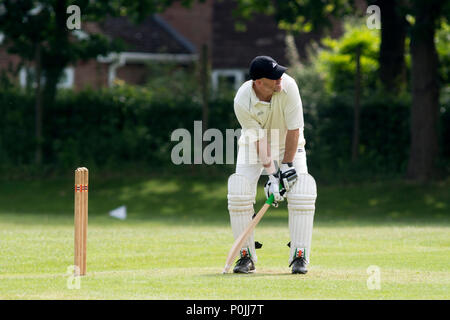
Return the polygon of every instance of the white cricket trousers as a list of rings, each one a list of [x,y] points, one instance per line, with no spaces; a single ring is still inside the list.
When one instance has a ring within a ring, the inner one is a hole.
[[[300,247],[302,252],[306,252],[307,263],[309,263],[310,245],[311,241],[313,213],[307,216],[300,211],[289,207],[288,205],[289,217],[289,226],[291,237],[291,243],[298,244],[297,246],[291,246],[289,261],[290,264],[293,259],[295,254]],[[255,202],[258,181],[262,173],[267,174],[259,161],[254,161],[250,164],[249,161],[241,161],[244,159],[243,154],[249,150],[245,148],[239,148],[238,161],[236,167],[236,174],[245,176],[248,181],[250,189],[254,195],[253,202]],[[298,147],[295,156],[293,160],[293,164],[296,170],[297,174],[307,174],[308,172],[305,149]],[[253,242],[253,234],[247,244],[255,262],[256,262],[257,258]],[[279,166],[284,156],[284,150],[280,150],[277,160]],[[230,211],[230,215],[232,222],[232,227],[237,228],[236,224],[240,224],[238,222],[234,222],[232,213]],[[251,218],[248,216],[246,221]],[[239,234],[237,230],[235,234]]]
[[[248,163],[248,161],[244,161],[241,155],[247,151],[245,147],[239,148],[238,159],[236,167],[236,173],[243,175],[247,178],[253,190],[255,195],[256,195],[258,181],[264,169],[262,165],[259,161],[256,163]],[[293,164],[296,170],[297,174],[304,173],[308,173],[306,155],[305,148],[298,148],[293,161]],[[284,156],[284,150],[280,150],[278,159],[280,159],[278,166],[281,166],[281,161]]]

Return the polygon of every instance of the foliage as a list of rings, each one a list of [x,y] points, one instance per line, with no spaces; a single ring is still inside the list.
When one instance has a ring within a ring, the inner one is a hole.
[[[325,180],[338,178],[344,181],[362,181],[379,177],[402,177],[407,162],[409,141],[409,105],[410,101],[408,96],[388,99],[384,96],[375,94],[371,98],[364,100],[361,106],[361,126],[359,150],[360,155],[357,163],[350,162],[350,154],[352,142],[353,119],[353,101],[344,96],[337,95],[329,98],[328,102],[319,107],[317,121],[318,125],[309,132],[305,130],[305,134],[314,142],[310,147],[309,165]]]
[[[153,62],[147,64],[150,76],[145,86],[153,95],[163,98],[166,97],[178,97],[182,96],[186,97],[190,96],[193,101],[200,102],[201,96],[200,87],[198,79],[198,67],[196,63],[194,63],[187,65],[181,65],[178,63],[169,63]]]
[[[392,97],[378,88],[376,75],[378,68],[379,33],[368,29],[354,22],[345,24],[345,32],[341,38],[337,39],[326,38],[322,41],[324,46],[311,54],[311,63],[301,68],[293,74],[299,84],[305,117],[305,134],[309,156],[308,164],[311,170],[325,180],[338,177],[342,180],[363,180],[384,175],[401,177],[407,164],[409,140],[409,111],[410,97],[407,93]],[[354,50],[358,45],[361,49],[361,65],[363,93],[361,103],[361,126],[359,152],[360,156],[357,163],[351,163],[350,158],[352,141],[355,75],[355,58]]]
[[[101,1],[77,0],[73,1],[61,0],[24,0],[20,1],[4,0],[0,6],[0,29],[5,37],[9,52],[17,54],[26,60],[31,61],[35,59],[36,46],[40,44],[42,48],[43,66],[44,70],[56,66],[62,68],[70,63],[74,63],[81,59],[86,59],[106,54],[113,50],[118,50],[123,48],[122,44],[115,41],[110,41],[106,36],[99,34],[90,34],[85,37],[77,37],[74,32],[68,29],[66,23],[69,17],[67,8],[73,4],[80,8],[80,20],[100,22],[108,16],[126,16],[138,23],[151,13],[161,12],[177,0],[145,0],[133,1],[123,0]],[[185,6],[189,6],[194,0],[184,0],[180,2]]]
[[[445,125],[450,123],[450,40],[450,26],[448,23],[442,22],[439,30],[437,30],[436,39],[436,49],[439,56],[439,66],[441,90],[440,95],[440,110],[439,110],[441,117],[440,127],[442,140],[441,141],[441,153],[444,159],[450,159],[450,126]],[[450,160],[448,165],[450,168]]]
[[[436,34],[436,49],[439,56],[439,67],[441,84],[444,86],[449,86],[450,82],[450,24],[444,23],[446,22],[441,22],[441,25]]]
[[[296,0],[291,1],[281,0],[237,0],[237,6],[234,11],[234,15],[238,20],[238,26],[242,28],[246,26],[242,20],[248,20],[255,13],[262,13],[268,15],[273,15],[281,28],[290,31],[309,32],[313,30],[319,30],[332,27],[331,16],[337,16],[341,17],[352,11],[354,4],[354,0],[336,0],[328,1]]]
[[[39,45],[44,74],[53,70],[61,70],[69,64],[74,63],[81,59],[86,59],[105,54],[111,50],[117,50],[123,47],[118,41],[110,41],[104,35],[94,34],[80,38],[67,28],[66,22],[69,16],[66,11],[70,4],[80,5],[81,11],[81,19],[87,17],[98,20],[114,11],[103,2],[75,1],[71,3],[64,1],[56,1],[52,0],[40,1],[27,0],[18,2],[6,0],[1,4],[0,17],[0,29],[5,37],[4,41],[8,46],[8,52],[19,55],[25,61],[36,61],[36,51]]]
[[[123,0],[101,1],[77,0],[73,1],[65,0],[5,0],[0,3],[0,29],[4,37],[8,53],[16,54],[22,59],[21,63],[34,64],[34,68],[38,71],[37,80],[44,79],[42,89],[38,80],[35,92],[35,128],[36,126],[35,137],[36,164],[41,163],[42,143],[43,112],[44,106],[52,105],[56,94],[58,83],[63,74],[64,68],[79,61],[106,55],[113,51],[122,51],[125,47],[123,42],[115,39],[111,40],[105,35],[92,33],[90,34],[84,33],[79,30],[70,30],[69,21],[76,16],[77,23],[86,22],[100,22],[109,16],[126,16],[135,22],[141,21],[150,14],[163,11],[176,0],[143,0],[135,1]],[[193,0],[182,0],[182,5],[189,5]],[[74,12],[69,11],[74,8],[79,9]],[[76,28],[81,28],[80,24]]]
[[[415,99],[412,104],[411,117],[423,121],[412,122],[410,149],[410,164],[408,170],[408,177],[416,181],[429,179],[436,173],[434,164],[437,156],[435,145],[437,145],[436,136],[437,128],[431,117],[426,117],[422,112],[426,106],[430,112],[436,112],[439,106],[437,96],[434,92],[439,92],[438,82],[433,80],[437,70],[432,58],[436,54],[434,47],[430,45],[430,39],[438,28],[439,23],[447,23],[450,16],[450,5],[448,1],[436,0],[423,1],[419,0],[414,1],[382,2],[369,1],[368,4],[375,4],[393,9],[402,23],[407,19],[409,23],[405,28],[411,37],[411,52],[416,56],[412,58],[413,70],[417,70],[423,59],[431,63],[431,67],[425,68],[411,79],[411,89]],[[289,0],[264,0],[260,1],[244,0],[237,0],[238,4],[234,15],[248,20],[253,13],[262,13],[274,16],[280,27],[287,30],[322,32],[324,26],[329,26],[333,17],[341,20],[348,13],[358,14],[359,9],[353,1],[340,0],[332,1]],[[377,59],[382,65],[381,71],[395,64],[396,54],[404,55],[402,46],[383,46],[383,55],[386,59]],[[329,89],[341,91],[350,86],[347,79],[350,79],[348,72],[343,73],[333,72],[336,80]],[[399,77],[395,72],[391,74],[383,72],[380,80],[386,86],[385,90],[395,92],[390,84]],[[327,66],[337,66],[342,70],[351,65],[350,56],[333,56],[335,62]],[[374,73],[366,74],[366,84],[375,81]],[[392,34],[383,32],[384,40],[389,40]],[[383,30],[387,28],[396,28],[394,23],[391,27],[384,23]],[[414,90],[426,86],[429,90]],[[428,102],[426,103],[413,103],[419,100]],[[398,89],[402,90],[404,86],[400,85]],[[425,159],[423,166],[421,159]],[[343,50],[340,54],[346,54]],[[362,63],[368,64],[368,60]]]
[[[201,119],[201,105],[187,96],[169,96],[164,99],[148,89],[123,85],[110,90],[93,91],[87,90],[77,93],[69,91],[61,92],[54,105],[48,106],[45,114],[48,124],[44,132],[44,164],[58,169],[71,168],[81,164],[92,167],[110,168],[141,163],[150,166],[171,167],[170,153],[175,143],[170,140],[171,132],[178,128],[185,128],[193,134],[193,122]],[[320,83],[320,79],[311,72],[299,81],[305,113],[305,133],[310,166],[316,173],[323,172],[323,176],[331,178],[348,163],[352,122],[351,117],[352,103],[343,96],[328,97],[319,93],[320,85],[305,86],[307,77]],[[385,97],[374,97],[362,104],[363,128],[361,134],[361,150],[363,165],[362,170],[369,171],[376,175],[382,173],[395,173],[402,169],[406,160],[408,132],[408,100],[402,99],[387,104]],[[0,164],[11,166],[30,165],[33,161],[33,128],[32,99],[19,91],[10,90],[1,93],[0,110],[5,117],[0,118]],[[210,127],[219,129],[223,134],[228,128],[235,129],[239,127],[232,108],[232,97],[210,100]]]
[[[0,119],[0,163],[7,164],[22,165],[28,163],[32,157],[32,150],[34,150],[33,127],[34,129],[33,113],[29,111],[32,110],[33,100],[31,96],[24,95],[21,91],[12,88],[2,90],[0,97],[0,108],[2,116]]]
[[[361,51],[360,64],[361,62],[361,72],[363,76],[363,87],[375,87],[377,79],[376,76],[378,68],[378,55],[380,39],[378,30],[370,30],[364,24],[354,25],[347,23],[345,26],[345,33],[340,39],[334,39],[327,37],[322,40],[322,44],[329,49],[320,51],[317,60],[317,66],[320,72],[327,74],[327,88],[332,92],[337,92],[341,93],[347,90],[353,90],[354,87],[356,64],[355,60],[356,48],[360,47]]]
[[[83,163],[92,166],[113,166],[125,163],[170,164],[170,151],[173,144],[170,139],[171,132],[178,128],[185,128],[192,132],[194,120],[201,120],[201,105],[186,95],[173,96],[169,95],[164,98],[148,89],[123,85],[115,88],[94,91],[88,89],[78,93],[67,91],[61,91],[53,105],[48,105],[44,113],[47,123],[44,132],[44,163],[58,168],[67,168]],[[0,119],[0,163],[11,165],[30,165],[33,161],[33,132],[34,124],[33,113],[28,111],[33,109],[33,98],[19,91],[10,89],[0,95],[0,110],[5,116]],[[211,126],[224,130],[230,125],[236,126],[232,118],[232,100],[219,99],[211,102]]]

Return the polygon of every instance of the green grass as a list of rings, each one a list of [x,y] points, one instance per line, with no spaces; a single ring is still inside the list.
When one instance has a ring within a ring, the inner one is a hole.
[[[352,185],[319,185],[310,270],[307,275],[292,275],[287,264],[289,250],[285,243],[289,241],[286,204],[270,209],[256,229],[256,239],[264,244],[258,252],[257,273],[250,275],[221,274],[227,253],[233,241],[226,206],[226,177],[214,176],[201,179],[190,176],[159,175],[155,176],[101,177],[91,172],[89,207],[88,275],[81,278],[81,289],[68,289],[68,269],[73,263],[73,206],[72,177],[42,180],[3,182],[0,187],[0,299],[448,299],[450,279],[450,181],[418,186],[397,181]],[[379,266],[381,290],[368,290],[368,266]],[[128,218],[124,222],[108,217],[108,211],[121,205],[128,205]],[[264,196],[259,191],[255,210],[263,204]]]

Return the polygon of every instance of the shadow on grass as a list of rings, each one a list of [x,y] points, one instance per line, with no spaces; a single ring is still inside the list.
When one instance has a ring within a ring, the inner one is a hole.
[[[97,176],[93,171],[90,176],[89,217],[102,224],[135,223],[150,221],[173,225],[184,225],[207,224],[218,225],[229,224],[229,217],[227,209],[227,176],[209,176],[164,174],[148,176],[135,176],[127,177],[122,175],[107,177]],[[368,225],[450,225],[450,182],[443,182],[426,185],[417,185],[399,181],[384,181],[374,183],[339,186],[327,185],[322,186],[318,182],[318,195],[316,206],[315,225],[325,226],[330,225],[361,226]],[[48,181],[41,180],[8,182],[0,185],[0,219],[7,217],[12,223],[32,223],[33,219],[21,219],[27,216],[35,216],[34,222],[44,219],[48,223],[59,223],[73,217],[73,179],[69,178],[53,178]],[[286,226],[288,219],[287,204],[283,201],[278,208],[270,208],[261,222]],[[108,211],[123,205],[127,206],[128,216],[127,221],[118,221],[108,217]],[[255,207],[256,213],[265,201],[262,188],[265,179],[260,179]],[[18,218],[11,220],[11,215]]]
[[[232,271],[226,274],[222,274],[219,269],[217,273],[202,274],[201,277],[223,277],[226,279],[230,279],[230,278],[234,279],[239,278],[249,278],[270,277],[284,277],[288,276],[292,277],[296,277],[300,278],[305,276],[299,275],[295,275],[289,272],[280,272],[278,273],[274,271],[272,272],[260,272],[245,274],[237,274],[232,272]]]

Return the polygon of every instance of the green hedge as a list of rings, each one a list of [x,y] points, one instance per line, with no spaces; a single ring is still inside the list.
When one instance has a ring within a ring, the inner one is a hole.
[[[95,167],[116,167],[122,164],[143,163],[150,166],[169,164],[171,149],[177,143],[170,140],[171,132],[178,128],[185,128],[192,132],[194,120],[201,120],[202,109],[201,104],[193,99],[180,97],[156,98],[144,90],[126,87],[112,90],[84,91],[78,93],[66,92],[59,95],[54,105],[44,106],[44,163],[55,168],[72,168],[80,164]],[[409,101],[400,99],[390,101],[377,97],[363,100],[361,112],[361,155],[358,168],[377,173],[403,172],[406,166],[409,146]],[[353,117],[352,99],[339,96],[321,101],[312,111],[305,100],[305,135],[307,140],[308,164],[311,170],[333,177],[337,171],[346,169],[356,174],[362,174],[348,165],[350,160]],[[34,158],[34,98],[14,90],[7,90],[0,93],[0,163],[4,166],[32,165]],[[232,98],[211,100],[209,127],[220,129],[224,134],[226,128],[239,128],[238,122],[234,116]],[[448,113],[443,113],[441,133],[449,135],[450,127]],[[448,137],[442,137],[444,156],[448,156]]]
[[[34,117],[33,98],[14,90],[5,90],[0,93],[0,163],[4,164],[21,165],[26,164],[31,162],[35,143],[34,136]]]
[[[102,166],[128,161],[133,162],[143,161],[152,164],[167,159],[167,151],[170,147],[170,133],[174,128],[183,127],[201,117],[201,111],[198,105],[188,100],[179,101],[175,99],[166,101],[146,99],[145,95],[141,95],[137,92],[99,91],[85,91],[78,94],[67,93],[59,97],[54,105],[44,106],[44,162],[61,167],[70,167],[79,163]],[[2,94],[1,110],[5,116],[0,119],[0,159],[2,163],[23,165],[32,163],[34,155],[34,107],[32,99],[17,93]]]
[[[353,116],[354,108],[350,97],[336,96],[326,103],[319,106],[314,127],[309,129],[305,128],[305,134],[307,141],[307,149],[311,152],[307,162],[311,169],[324,177],[338,177],[344,179],[347,175],[351,181],[357,178],[363,179],[365,175],[374,176],[379,176],[384,174],[389,176],[402,175],[405,171],[408,158],[409,142],[409,122],[410,102],[406,99],[393,99],[389,100],[373,97],[364,99],[361,107],[359,157],[357,163],[351,163],[351,156],[353,125]]]

